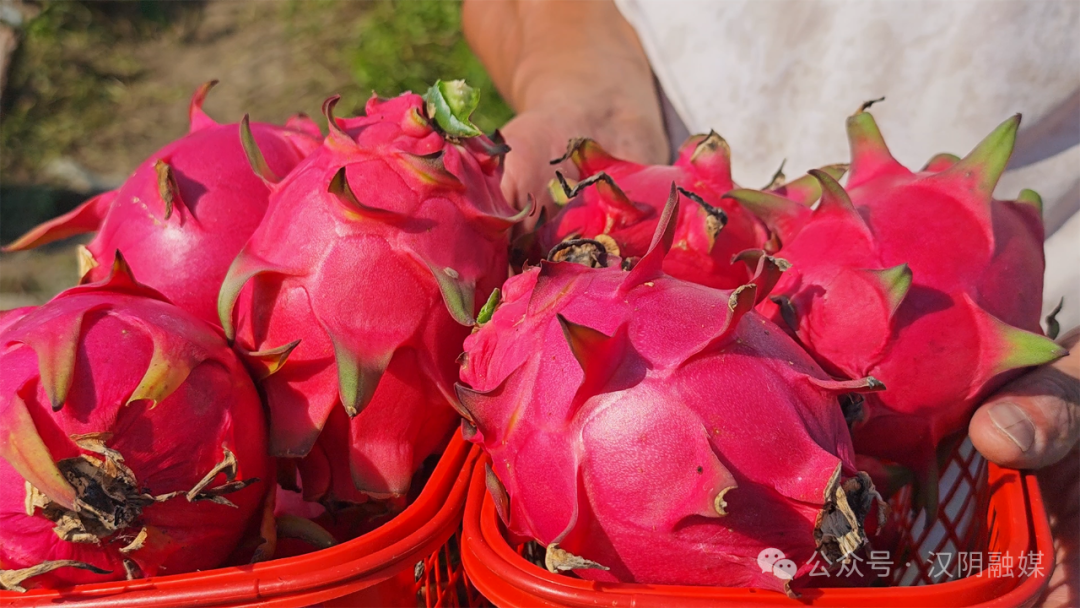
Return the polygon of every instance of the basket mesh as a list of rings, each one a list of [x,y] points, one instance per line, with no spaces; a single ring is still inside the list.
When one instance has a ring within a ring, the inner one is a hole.
[[[993,510],[985,522],[979,514],[987,514],[990,508],[986,461],[966,439],[954,453],[940,477],[939,490],[939,507],[936,519],[928,524],[925,510],[917,514],[910,508],[912,493],[911,486],[904,487],[890,502],[891,512],[889,524],[899,531],[899,540],[893,550],[897,558],[892,569],[892,584],[906,586],[932,584],[951,581],[981,571],[987,564],[975,563],[974,556],[979,556],[979,563],[987,548],[988,530],[993,530]]]
[[[431,608],[456,608],[460,607],[490,605],[469,582],[460,558],[460,530],[439,549],[417,564],[414,572],[416,581],[414,586],[418,607]]]

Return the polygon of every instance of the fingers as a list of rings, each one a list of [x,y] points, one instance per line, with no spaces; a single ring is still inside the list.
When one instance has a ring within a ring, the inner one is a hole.
[[[537,124],[533,116],[522,115],[509,122],[503,130],[503,135],[512,151],[506,157],[502,187],[504,196],[515,208],[522,209],[529,205],[528,199],[531,195],[541,207],[548,207],[548,218],[557,211],[548,190],[548,182],[553,178],[556,168],[566,173],[568,168],[551,166],[549,161],[561,155],[560,146],[565,147],[567,140],[555,138],[549,129]],[[524,221],[519,230],[531,230],[540,214],[536,213]],[[576,176],[576,171],[571,164],[569,176]]]
[[[568,140],[585,136],[596,141],[610,154],[620,159],[647,164],[661,164],[667,162],[669,148],[660,115],[653,116],[635,107],[616,110],[606,101],[590,103],[587,99],[579,106],[560,106],[524,111],[508,122],[501,131],[512,151],[506,157],[502,187],[504,195],[517,209],[526,208],[530,194],[541,205],[548,209],[548,216],[552,217],[558,210],[547,187],[558,169],[568,178],[578,178],[577,168],[569,160],[552,167],[550,160],[564,156]],[[538,218],[538,213],[527,220],[519,229],[529,230]]]
[[[1060,342],[1071,350],[1070,354],[1052,364],[1042,366],[1007,385],[983,404],[976,412],[969,426],[969,433],[974,446],[988,459],[1000,465],[1012,468],[1033,469],[1045,467],[1061,460],[1077,444],[1080,434],[1080,357],[1076,347],[1080,332],[1073,330]]]

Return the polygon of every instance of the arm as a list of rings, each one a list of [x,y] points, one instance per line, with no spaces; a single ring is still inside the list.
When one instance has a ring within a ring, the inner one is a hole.
[[[648,61],[633,29],[622,17],[612,1],[520,0],[466,0],[463,7],[463,28],[467,40],[489,72],[497,88],[518,114],[502,131],[513,151],[507,158],[503,189],[509,201],[521,207],[528,193],[546,200],[546,185],[555,173],[548,161],[562,155],[570,138],[592,137],[614,155],[642,163],[666,163],[669,153],[658,96]]]

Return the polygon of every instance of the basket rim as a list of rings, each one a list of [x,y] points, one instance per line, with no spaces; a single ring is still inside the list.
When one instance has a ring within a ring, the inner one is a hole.
[[[565,606],[687,606],[704,605],[849,606],[853,605],[896,606],[926,605],[959,606],[983,605],[990,606],[1022,605],[1034,602],[1048,582],[1053,564],[1047,564],[1044,575],[994,578],[975,576],[938,584],[907,587],[860,588],[812,588],[801,590],[802,597],[795,601],[782,594],[759,589],[594,582],[552,574],[521,557],[508,543],[484,479],[484,465],[491,460],[485,453],[475,464],[463,521],[462,560],[469,579],[483,595],[500,606],[560,605]],[[988,463],[988,487],[993,488],[991,502],[999,511],[999,520],[1007,524],[1005,544],[1010,554],[1041,550],[1043,554],[1053,556],[1052,540],[1035,477],[1027,472],[1007,469]]]
[[[273,600],[292,606],[298,598],[331,599],[378,583],[413,565],[450,537],[460,524],[471,471],[480,449],[467,443],[454,432],[451,440],[417,499],[398,515],[375,530],[339,545],[307,554],[249,565],[225,567],[207,571],[50,589],[33,589],[24,593],[0,592],[0,606],[37,606],[67,601],[78,602],[80,607],[209,606],[257,601],[261,604]]]

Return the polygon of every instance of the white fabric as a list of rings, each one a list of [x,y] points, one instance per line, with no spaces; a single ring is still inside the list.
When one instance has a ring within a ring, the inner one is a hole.
[[[895,157],[910,168],[920,168],[935,152],[965,153],[1002,121],[1018,111],[1024,115],[1016,156],[1026,166],[1007,172],[997,190],[1000,198],[1014,198],[1022,186],[1032,188],[1043,196],[1047,220],[1054,216],[1057,229],[1047,241],[1046,307],[1051,308],[1064,294],[1067,306],[1059,318],[1066,329],[1080,324],[1080,229],[1080,145],[1080,117],[1072,110],[1055,129],[1032,129],[1042,119],[1051,120],[1070,95],[1080,95],[1080,0],[615,0],[638,34],[666,96],[692,133],[714,129],[732,144],[734,179],[747,187],[764,185],[784,158],[788,176],[849,158],[843,121],[865,100],[887,97],[872,110]]]

